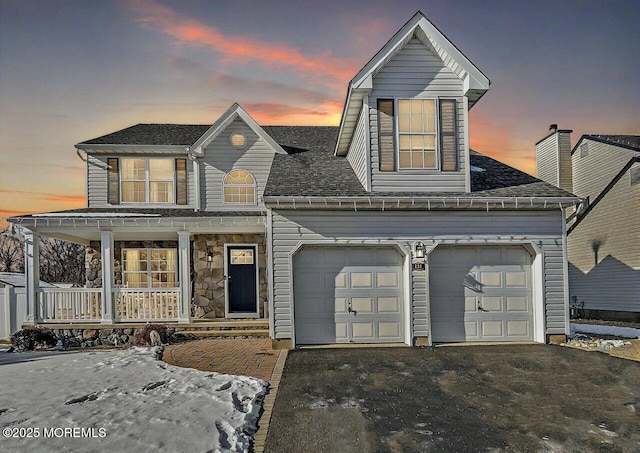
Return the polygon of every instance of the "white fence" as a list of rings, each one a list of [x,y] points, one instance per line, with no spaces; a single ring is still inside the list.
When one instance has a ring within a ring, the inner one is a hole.
[[[77,322],[99,322],[102,318],[102,292],[101,288],[41,288],[37,290],[39,306],[38,314],[42,322],[66,322],[70,323]]]
[[[180,288],[120,288],[115,291],[114,298],[116,307],[115,314],[116,319],[123,321],[173,321],[177,320],[179,316]]]
[[[21,327],[26,318],[26,294],[24,288],[16,288],[9,286],[0,289],[0,340],[8,340],[11,334],[21,329]]]

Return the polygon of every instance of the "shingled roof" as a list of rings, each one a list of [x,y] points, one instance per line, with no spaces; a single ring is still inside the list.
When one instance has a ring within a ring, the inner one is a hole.
[[[261,126],[288,154],[276,154],[263,196],[298,196],[311,197],[360,196],[367,197],[373,195],[364,189],[345,157],[338,157],[333,155],[339,128],[326,126]],[[484,171],[471,171],[471,195],[481,197],[572,197],[570,193],[484,155],[472,150],[470,154],[472,166]],[[84,142],[78,145],[100,144],[105,145],[172,145],[191,146],[209,129],[209,125],[152,124],[138,124],[128,128]],[[424,196],[426,192],[375,192],[376,197],[406,197]],[[459,193],[437,193],[429,192],[429,196],[459,196]],[[625,136],[629,141],[633,138],[638,142],[639,136]]]
[[[194,143],[209,129],[210,125],[165,124],[139,124],[96,138],[79,143],[77,146],[84,145],[134,145],[169,146],[173,145],[180,146],[189,146]]]
[[[265,131],[275,139],[288,152],[295,151],[288,155],[276,155],[264,193],[264,197],[285,196],[322,197],[352,196],[357,197],[384,197],[459,196],[461,193],[389,192],[366,192],[346,158],[335,156],[333,152],[338,133],[338,127],[265,127]],[[471,195],[481,197],[573,197],[570,193],[538,179],[530,175],[475,151],[470,150],[471,164],[477,171],[471,171]]]
[[[612,145],[635,151],[640,152],[640,135],[605,135],[601,134],[595,135],[585,134],[580,138],[571,152],[572,155],[575,152],[582,140],[586,139],[598,142]]]

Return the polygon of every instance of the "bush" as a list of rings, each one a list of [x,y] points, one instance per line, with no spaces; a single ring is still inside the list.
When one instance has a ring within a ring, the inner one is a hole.
[[[135,336],[135,343],[139,345],[150,345],[151,343],[150,335],[152,331],[156,331],[160,336],[160,338],[163,344],[171,343],[174,340],[173,329],[169,329],[166,325],[160,324],[147,324],[144,328],[137,332]]]
[[[18,351],[31,351],[40,348],[54,347],[57,343],[57,339],[52,331],[43,327],[30,327],[19,331],[11,335],[11,343]]]

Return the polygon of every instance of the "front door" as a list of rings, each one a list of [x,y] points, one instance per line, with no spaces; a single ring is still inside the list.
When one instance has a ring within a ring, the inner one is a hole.
[[[235,246],[227,246],[227,279],[228,301],[228,314],[240,314],[255,315],[257,312],[257,265],[256,246],[249,245]]]

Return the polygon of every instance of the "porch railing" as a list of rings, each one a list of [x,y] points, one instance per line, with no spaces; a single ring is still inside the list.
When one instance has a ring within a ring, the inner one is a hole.
[[[115,311],[115,316],[117,320],[124,321],[173,321],[179,319],[180,288],[120,288],[114,291]]]
[[[103,310],[101,288],[41,288],[37,290],[39,305],[39,312],[42,322],[88,322],[101,321]]]

